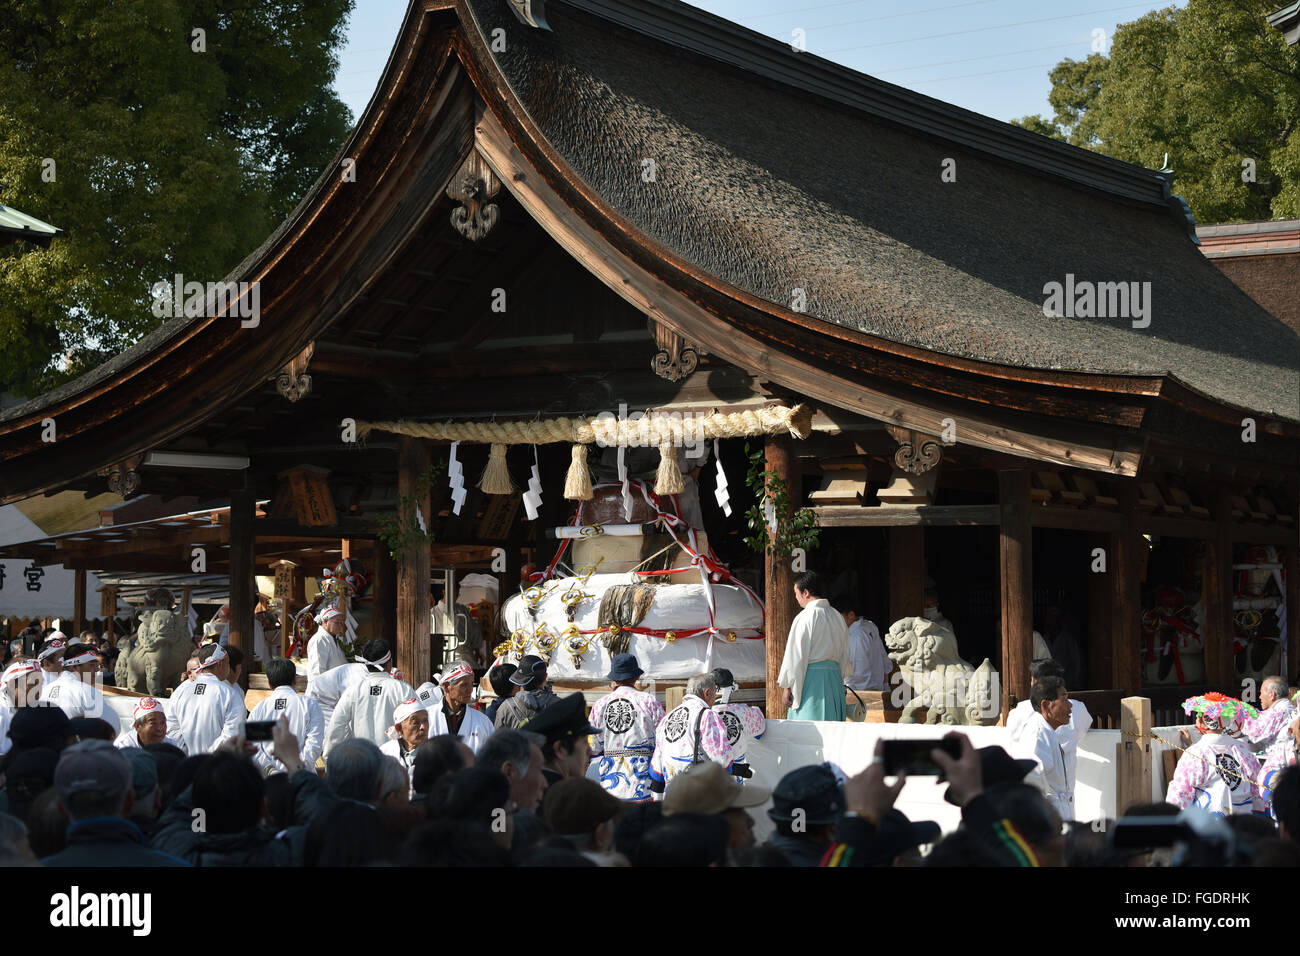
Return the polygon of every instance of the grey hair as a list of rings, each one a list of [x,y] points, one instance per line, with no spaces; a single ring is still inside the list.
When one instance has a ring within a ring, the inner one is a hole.
[[[498,770],[507,762],[511,763],[522,777],[527,774],[531,766],[531,746],[535,745],[540,749],[545,745],[545,736],[531,732],[512,729],[506,729],[497,732],[490,736],[476,757],[475,764]]]
[[[338,796],[368,803],[375,799],[383,780],[384,764],[393,762],[372,741],[362,738],[353,738],[343,741],[332,749],[326,759],[326,780]]]
[[[702,698],[706,692],[717,690],[717,684],[712,674],[698,674],[689,678],[686,685],[685,690],[685,694]]]
[[[1289,690],[1289,685],[1283,677],[1275,675],[1265,679],[1261,687],[1261,691],[1265,689],[1271,689],[1276,696],[1280,699],[1287,698]]]

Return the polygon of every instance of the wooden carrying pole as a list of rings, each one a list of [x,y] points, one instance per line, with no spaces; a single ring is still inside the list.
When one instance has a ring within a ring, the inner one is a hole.
[[[778,679],[785,651],[788,634],[795,612],[793,589],[794,578],[790,555],[778,556],[769,549],[766,553],[765,573],[766,639],[766,713],[769,718],[786,718],[786,712]],[[792,501],[800,501],[800,475],[796,472],[792,440],[788,434],[766,436],[765,442],[765,468],[784,481]]]
[[[1152,802],[1152,756],[1151,752],[1152,710],[1150,698],[1134,697],[1122,698],[1120,709],[1122,738],[1118,746],[1119,756],[1117,763],[1115,818],[1119,818],[1132,806]]]

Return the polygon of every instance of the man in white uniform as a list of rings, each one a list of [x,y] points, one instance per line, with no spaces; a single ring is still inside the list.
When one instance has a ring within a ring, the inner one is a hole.
[[[430,724],[428,733],[430,737],[446,734],[456,735],[477,755],[496,729],[482,712],[469,705],[475,689],[474,673],[469,664],[461,662],[442,676],[440,686],[442,693],[442,703],[429,711]]]
[[[411,776],[413,772],[416,749],[428,739],[429,713],[417,697],[413,696],[401,702],[395,709],[393,715],[393,724],[387,731],[388,740],[380,748],[381,752],[392,758]]]
[[[1068,724],[1072,705],[1063,679],[1049,675],[1032,685],[1030,700],[1035,712],[1017,728],[1017,733],[1012,736],[1010,751],[1014,758],[1035,760],[1037,767],[1025,780],[1041,789],[1064,823],[1074,820],[1073,791],[1077,765],[1077,753],[1068,758],[1056,730]]]
[[[312,769],[323,752],[325,727],[322,712],[316,701],[297,692],[293,685],[296,675],[296,667],[288,658],[276,658],[265,662],[265,673],[272,690],[271,694],[257,704],[249,716],[248,721],[276,721],[282,716],[287,718],[290,730],[300,745],[300,759],[304,767]],[[258,750],[253,756],[254,763],[265,773],[287,772],[287,768],[273,756],[273,743],[266,741],[257,743]]]
[[[169,701],[168,728],[170,736],[179,741],[188,754],[195,755],[210,752],[232,737],[242,735],[245,713],[242,696],[226,681],[229,671],[227,652],[218,644],[209,644],[201,648],[199,654],[199,672],[193,681],[187,681],[174,691]]]
[[[777,682],[784,689],[783,700],[788,710],[787,719],[843,721],[846,715],[843,677],[849,673],[850,659],[848,629],[843,618],[824,597],[821,579],[816,572],[805,572],[794,583],[794,595],[802,610],[792,621]]]
[[[1254,813],[1259,795],[1255,787],[1261,776],[1260,764],[1248,745],[1240,737],[1242,726],[1248,714],[1241,702],[1215,692],[1184,701],[1184,713],[1197,715],[1196,726],[1203,736],[1189,747],[1180,757],[1166,795],[1166,802],[1184,809],[1195,805],[1217,816],[1224,816]]]
[[[1296,716],[1298,710],[1287,697],[1289,689],[1287,682],[1280,676],[1273,676],[1264,680],[1260,689],[1259,709],[1261,714],[1256,718],[1247,717],[1243,723],[1243,736],[1257,754],[1267,752],[1278,740],[1290,738],[1287,729]]]
[[[386,671],[382,664],[367,663],[368,673],[345,690],[332,715],[326,732],[325,755],[344,740],[355,737],[369,740],[378,747],[388,740],[387,731],[392,725],[393,712],[401,702],[414,695],[413,689],[405,681],[399,680]],[[365,645],[366,657],[371,660],[382,659],[388,652],[387,642],[382,639],[375,639]]]
[[[1081,701],[1071,698],[1070,720],[1067,724],[1055,730],[1067,759],[1077,759],[1077,746],[1093,724],[1093,717]],[[1031,700],[1022,700],[1008,714],[1006,727],[1010,737],[1015,738],[1022,725],[1033,717],[1035,712]],[[1031,684],[1049,676],[1064,679],[1064,667],[1056,661],[1049,659],[1035,664],[1031,671]]]
[[[864,609],[841,605],[840,609],[848,628],[850,648],[850,663],[845,682],[850,689],[882,691],[888,689],[888,676],[893,668],[876,625],[865,617]]]
[[[42,700],[59,706],[71,719],[79,717],[103,718],[109,713],[102,692],[94,686],[94,678],[99,669],[98,655],[92,647],[82,644],[70,644],[64,649],[62,671],[51,681],[47,681],[42,693]]]
[[[43,671],[36,659],[27,659],[11,664],[0,677],[0,755],[7,753],[13,745],[8,736],[8,730],[17,709],[36,705],[39,701],[43,682]]]
[[[319,628],[308,642],[307,650],[308,660],[308,681],[329,670],[348,663],[338,639],[346,630],[346,615],[338,606],[330,605],[318,617]]]
[[[650,784],[649,765],[654,751],[656,729],[665,715],[664,707],[654,695],[636,689],[636,680],[644,673],[633,653],[615,655],[608,676],[614,691],[597,701],[590,712],[590,723],[599,730],[591,736],[591,751],[593,759],[589,776],[594,776],[605,790],[623,801],[642,802],[654,799]]]
[[[167,717],[160,701],[149,696],[139,699],[133,710],[133,725],[121,733],[114,742],[114,746],[121,749],[140,748],[159,743],[168,743],[183,750],[182,741],[166,736],[167,726]]]
[[[661,794],[677,775],[695,764],[710,760],[730,769],[732,761],[731,749],[727,741],[726,725],[721,717],[711,709],[717,698],[717,687],[711,673],[692,676],[688,681],[682,703],[661,720],[656,730],[654,751],[649,770],[653,789]]]
[[[321,709],[325,727],[328,728],[334,711],[343,694],[348,688],[371,672],[364,652],[357,656],[354,662],[341,665],[309,679],[306,695],[317,702]],[[371,647],[369,642],[365,648]]]

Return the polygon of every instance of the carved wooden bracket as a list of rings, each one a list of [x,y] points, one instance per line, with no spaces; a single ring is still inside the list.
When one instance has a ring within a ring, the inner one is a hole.
[[[669,381],[676,382],[692,374],[698,367],[700,355],[705,354],[702,349],[686,340],[674,330],[660,324],[653,319],[648,319],[648,327],[659,349],[651,361],[651,367],[655,374]]]
[[[286,366],[279,371],[275,378],[277,391],[291,402],[296,402],[310,393],[312,381],[311,376],[307,374],[309,363],[314,353],[314,342],[310,342],[300,353],[292,358]]]
[[[545,6],[546,0],[508,0],[511,9],[520,21],[531,27],[550,31],[551,29],[545,17]]]
[[[97,475],[108,477],[108,488],[125,499],[133,494],[139,489],[141,482],[138,470],[144,455],[136,455],[128,458],[123,461],[97,470]]]
[[[474,241],[481,239],[493,228],[499,217],[499,207],[490,201],[499,191],[501,184],[485,160],[476,151],[472,151],[447,188],[447,196],[461,204],[451,212],[451,224],[464,236]]]
[[[897,426],[886,426],[889,433],[900,444],[893,457],[895,467],[906,472],[921,475],[940,464],[943,452],[943,443],[936,437],[906,428]]]

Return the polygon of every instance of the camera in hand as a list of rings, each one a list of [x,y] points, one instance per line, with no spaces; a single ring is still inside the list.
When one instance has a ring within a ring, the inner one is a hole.
[[[245,740],[249,742],[269,742],[273,740],[272,730],[276,721],[245,721]]]
[[[961,754],[960,741],[954,738],[933,738],[931,739],[901,739],[885,740],[883,746],[883,761],[886,775],[895,776],[902,772],[912,776],[923,775],[937,776],[942,772],[930,757],[931,751],[937,749],[957,760]]]

